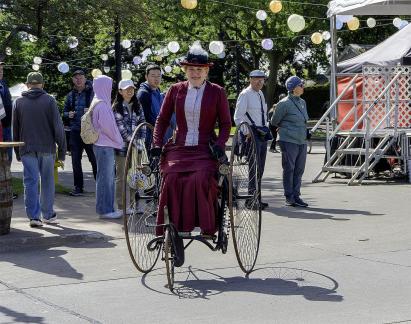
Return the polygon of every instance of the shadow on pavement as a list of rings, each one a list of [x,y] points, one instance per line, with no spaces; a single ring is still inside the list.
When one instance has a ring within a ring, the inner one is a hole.
[[[225,278],[220,275],[207,270],[199,269],[188,267],[188,271],[183,271],[175,274],[174,294],[181,298],[190,299],[196,299],[198,298],[207,299],[215,295],[230,292],[246,292],[277,296],[301,296],[307,300],[311,301],[334,302],[342,302],[344,297],[336,293],[339,286],[336,280],[326,275],[308,270],[288,267],[265,267],[254,270],[249,276],[243,277],[238,276]],[[144,274],[141,280],[144,286],[151,290],[164,294],[173,294],[167,291],[167,286],[160,290],[150,286],[147,283],[150,274]],[[164,282],[166,282],[166,276],[164,273]]]
[[[40,323],[45,323],[45,321],[43,317],[35,316],[31,316],[24,313],[17,312],[10,309],[6,307],[0,305],[0,314],[3,314],[10,319],[10,320],[5,323],[37,323],[42,324]]]
[[[48,225],[38,229],[38,233],[30,232],[30,240],[24,243],[21,248],[27,253],[4,252],[0,254],[1,262],[8,262],[18,267],[66,278],[82,279],[83,275],[70,265],[70,263],[62,257],[68,253],[66,248],[85,248],[84,242],[93,242],[93,244],[87,244],[87,249],[96,248],[114,248],[116,244],[109,242],[110,238],[101,233],[80,230],[66,227],[57,224],[53,226]],[[24,241],[24,231],[13,229],[13,232]],[[42,231],[57,235],[55,236],[43,236]],[[28,252],[35,256],[35,258],[26,257]]]
[[[336,217],[336,215],[351,215],[374,216],[384,216],[385,214],[372,213],[368,211],[345,209],[319,208],[313,207],[304,208],[287,206],[286,206],[280,207],[269,207],[264,210],[265,212],[275,214],[273,215],[284,217],[293,218],[310,219],[314,220],[327,219],[338,221],[347,221],[351,218],[340,217]]]

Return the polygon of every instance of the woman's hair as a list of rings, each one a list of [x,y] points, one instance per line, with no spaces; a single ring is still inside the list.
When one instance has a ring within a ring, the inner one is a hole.
[[[118,91],[116,97],[112,106],[115,113],[118,113],[124,116],[123,104],[124,98]],[[141,108],[141,106],[136,96],[136,94],[134,94],[130,101],[132,109],[132,111],[138,114]]]

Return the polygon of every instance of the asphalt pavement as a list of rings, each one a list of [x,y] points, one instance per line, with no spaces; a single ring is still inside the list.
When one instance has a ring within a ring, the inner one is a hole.
[[[345,179],[331,177],[324,183],[312,184],[311,180],[319,169],[323,159],[323,147],[314,146],[313,153],[309,155],[302,190],[303,198],[310,204],[309,209],[286,207],[282,195],[280,154],[268,153],[266,170],[263,182],[263,199],[271,205],[263,212],[261,246],[255,270],[247,277],[239,270],[231,242],[227,255],[211,251],[199,244],[192,244],[187,250],[186,261],[176,274],[176,289],[173,295],[167,288],[164,264],[160,261],[151,273],[143,275],[135,269],[128,255],[121,221],[100,220],[95,212],[94,181],[85,157],[86,194],[83,198],[57,194],[55,204],[59,219],[58,225],[47,225],[40,229],[31,229],[24,213],[23,198],[19,197],[14,203],[11,234],[0,236],[0,323],[269,323],[411,323],[411,249],[410,184],[405,181],[369,181],[360,186],[347,187]],[[65,169],[60,175],[60,181],[66,186],[72,186],[71,166],[68,160]],[[21,164],[13,162],[12,171],[15,176],[21,175]]]

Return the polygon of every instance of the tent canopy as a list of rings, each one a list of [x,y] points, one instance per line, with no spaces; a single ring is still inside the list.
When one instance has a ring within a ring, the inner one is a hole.
[[[411,54],[411,23],[381,43],[369,50],[351,59],[340,62],[337,66],[340,73],[357,73],[362,71],[362,65],[372,65],[389,66],[396,65],[402,62],[403,57]]]
[[[407,15],[411,15],[411,0],[333,0],[329,2],[329,9],[327,13],[328,17],[339,15]]]

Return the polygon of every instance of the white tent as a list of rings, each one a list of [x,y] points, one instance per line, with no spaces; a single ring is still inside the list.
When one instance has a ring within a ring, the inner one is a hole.
[[[331,0],[328,5],[329,9],[327,14],[330,19],[331,47],[332,48],[331,57],[331,84],[330,91],[331,89],[330,98],[332,103],[335,100],[337,91],[336,84],[337,62],[336,42],[337,38],[336,19],[337,15],[384,15],[390,16],[401,15],[411,15],[411,0]]]
[[[360,73],[363,65],[367,64],[385,66],[390,66],[400,64],[403,58],[411,54],[411,23],[381,43],[369,50],[353,58],[341,62],[337,64],[338,72],[345,73]]]
[[[411,15],[411,0],[334,0],[329,3],[328,17],[339,15]]]
[[[25,91],[27,91],[27,88],[25,84],[23,83],[19,83],[9,88],[10,93],[12,98],[12,100],[14,100],[19,97],[20,97],[22,92]]]

